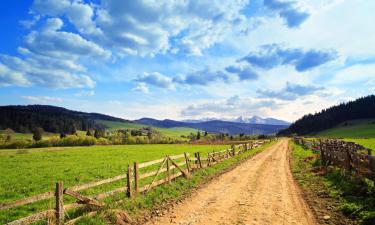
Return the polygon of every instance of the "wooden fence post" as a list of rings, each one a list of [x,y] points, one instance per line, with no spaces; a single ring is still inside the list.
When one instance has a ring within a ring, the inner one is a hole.
[[[134,165],[134,179],[135,185],[134,183],[135,190],[134,190],[136,194],[139,192],[139,166],[138,162],[135,162]]]
[[[195,163],[195,169],[198,169],[198,152],[196,152],[194,153]]]
[[[132,180],[131,176],[132,178],[132,169],[130,165],[128,165],[127,176],[127,196],[130,198],[132,198],[133,194]]]
[[[200,152],[197,152],[198,163],[199,163],[200,168],[202,168],[202,164],[200,154]]]
[[[319,143],[320,147],[319,145],[320,150],[321,160],[321,166],[325,165],[325,158],[324,153],[322,140],[319,140]]]
[[[168,184],[172,183],[171,182],[170,169],[169,156],[166,156],[167,158],[166,164],[167,168],[167,174]]]
[[[56,220],[58,225],[63,225],[64,223],[64,208],[63,191],[63,183],[64,182],[60,181],[56,183],[55,198],[56,196]]]
[[[347,148],[346,151],[347,157],[347,161],[346,168],[349,173],[349,175],[352,170],[351,162],[352,162],[350,151],[351,150]]]
[[[187,168],[188,172],[190,172],[191,171],[189,163],[189,159],[186,152],[184,152],[184,155]]]

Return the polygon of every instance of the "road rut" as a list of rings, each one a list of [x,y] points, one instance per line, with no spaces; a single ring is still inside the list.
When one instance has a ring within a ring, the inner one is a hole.
[[[289,165],[289,160],[288,141],[283,139],[269,148],[244,162],[239,166],[215,179],[197,191],[195,195],[188,198],[176,206],[169,212],[161,217],[157,217],[147,224],[179,224],[183,225],[194,224],[254,224],[261,225],[272,224],[279,225],[283,224],[290,225],[294,224],[303,225],[312,225],[316,224],[313,214],[301,196],[300,192],[293,179]]]

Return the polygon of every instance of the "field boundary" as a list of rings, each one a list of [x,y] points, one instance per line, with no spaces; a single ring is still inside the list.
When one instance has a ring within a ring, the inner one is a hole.
[[[338,167],[344,170],[350,172],[354,172],[358,176],[367,178],[371,180],[375,181],[375,156],[371,156],[372,150],[358,144],[337,139],[315,139],[311,140],[300,137],[295,137],[294,140],[297,143],[307,148],[311,149],[316,153],[320,153],[321,162],[324,167],[328,167],[330,165]]]
[[[261,141],[254,141],[244,144],[234,145],[230,148],[221,151],[208,153],[206,157],[202,157],[200,152],[195,152],[192,158],[189,153],[185,153],[172,156],[166,156],[160,159],[140,163],[136,162],[132,165],[128,165],[126,174],[120,175],[102,180],[66,188],[64,188],[62,180],[56,183],[56,187],[54,191],[47,192],[8,203],[0,204],[0,210],[11,209],[17,207],[48,199],[55,198],[55,208],[44,211],[7,223],[10,225],[29,224],[46,218],[49,224],[64,224],[65,220],[65,213],[70,210],[89,205],[93,208],[101,207],[106,204],[100,200],[118,193],[125,193],[127,198],[131,198],[140,193],[147,193],[150,189],[163,184],[170,183],[178,177],[183,176],[188,179],[191,178],[191,173],[197,170],[208,167],[235,156],[270,142],[270,140],[263,140]],[[78,193],[78,191],[118,181],[125,180],[125,186],[93,196],[84,196]],[[66,205],[64,205],[64,194],[76,199],[77,202]]]

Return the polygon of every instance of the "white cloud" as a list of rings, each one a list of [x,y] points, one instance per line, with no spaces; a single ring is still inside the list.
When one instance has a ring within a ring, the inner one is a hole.
[[[97,28],[93,20],[94,12],[93,4],[86,4],[82,1],[78,1],[74,0],[75,1],[65,0],[34,0],[33,4],[32,9],[35,13],[39,13],[43,15],[46,15],[54,17],[66,16],[71,23],[82,33],[96,35],[101,33],[100,29]]]
[[[5,65],[1,63],[0,64],[0,87],[12,86],[12,85],[16,84],[19,86],[28,86],[31,84],[23,74],[15,70],[13,70],[9,68]]]
[[[365,84],[375,77],[375,64],[369,64],[367,65],[356,65],[345,68],[338,71],[334,74],[329,83],[329,84],[334,85],[350,85],[354,83],[355,82],[361,82]]]
[[[110,52],[102,48],[96,44],[87,40],[83,39],[80,35],[63,31],[59,31],[63,25],[63,21],[58,18],[52,18],[48,19],[42,29],[37,31],[33,31],[25,37],[25,48],[34,53],[46,56],[60,58],[69,58],[67,59],[75,58],[78,56],[87,56],[109,58],[110,56]]]
[[[212,101],[207,101],[190,105],[181,111],[181,116],[189,118],[196,118],[196,119],[204,117],[213,118],[232,118],[240,116],[244,116],[247,117],[255,115],[267,116],[267,110],[269,110],[277,108],[277,102],[273,100],[269,99],[243,98],[236,95],[227,99]]]
[[[34,104],[54,104],[63,102],[63,100],[64,99],[60,98],[45,96],[21,96],[21,98],[25,100],[29,103]]]
[[[20,24],[23,26],[28,29],[32,28],[40,19],[40,15],[36,15],[34,16],[33,17],[33,18],[29,20],[22,20],[21,19]]]
[[[145,93],[149,93],[149,89],[147,85],[145,83],[141,82],[139,83],[138,83],[136,87],[132,89],[133,91]]]
[[[172,79],[169,77],[160,73],[156,72],[148,73],[146,72],[141,75],[138,76],[135,81],[148,84],[151,85],[161,88],[165,88],[170,89],[174,88],[174,85]]]
[[[75,26],[80,33],[88,37],[98,43],[111,49],[120,55],[154,55],[159,53],[174,52],[182,52],[195,55],[201,55],[203,50],[208,48],[214,44],[220,42],[228,33],[233,32],[233,27],[244,17],[241,13],[241,9],[248,3],[248,0],[239,0],[228,2],[218,0],[210,1],[206,0],[202,1],[120,1],[104,0],[97,4],[87,4],[82,1],[56,0],[43,1],[41,0],[35,0],[32,8],[34,12],[53,17],[66,16],[71,23]],[[176,47],[171,47],[172,42]]]
[[[3,82],[8,86],[22,86],[35,84],[47,87],[58,88],[69,88],[76,87],[80,88],[87,87],[91,88],[95,86],[95,82],[92,79],[86,72],[86,68],[77,62],[86,58],[108,58],[110,53],[92,42],[86,40],[77,34],[67,32],[59,31],[63,25],[63,21],[57,18],[47,19],[45,24],[39,30],[35,30],[29,33],[25,38],[24,46],[17,48],[22,57],[16,57],[5,55],[0,55],[0,62],[3,66],[2,72]],[[9,77],[10,72],[15,79],[9,79],[6,83],[4,77]]]

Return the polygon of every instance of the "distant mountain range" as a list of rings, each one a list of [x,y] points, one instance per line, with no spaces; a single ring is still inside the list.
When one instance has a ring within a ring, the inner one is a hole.
[[[276,125],[282,125],[286,126],[290,125],[290,123],[286,121],[281,120],[272,118],[262,118],[258,116],[255,116],[248,118],[241,116],[240,117],[233,119],[224,119],[210,118],[206,118],[195,120],[183,120],[183,122],[194,123],[198,123],[210,121],[217,121],[217,120],[221,121],[234,122],[252,124],[257,124]]]
[[[232,121],[215,120],[201,121],[191,121],[159,120],[148,118],[144,118],[132,121],[97,113],[89,113],[70,110],[60,107],[45,105],[28,105],[26,106],[0,106],[0,130],[10,128],[17,132],[26,133],[31,131],[37,127],[41,127],[46,131],[56,133],[73,133],[77,130],[85,130],[93,128],[103,128],[102,124],[97,123],[97,120],[142,124],[148,126],[152,126],[165,128],[182,127],[188,127],[214,133],[227,133],[233,135],[244,133],[248,135],[267,134],[271,134],[276,133],[280,130],[288,127],[288,122],[278,120],[270,118],[264,119],[258,117],[254,117],[246,119],[242,117]]]
[[[227,133],[233,135],[240,134],[242,133],[248,135],[267,134],[271,134],[276,133],[280,130],[289,127],[286,125],[280,125],[258,124],[242,123],[238,122],[224,121],[219,120],[201,121],[196,121],[198,120],[187,122],[187,121],[163,120],[158,120],[150,118],[143,118],[135,121],[134,122],[147,125],[165,128],[182,127],[188,127],[206,131],[214,133]]]

